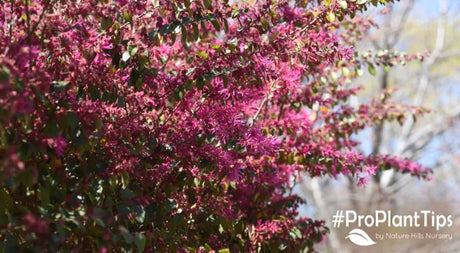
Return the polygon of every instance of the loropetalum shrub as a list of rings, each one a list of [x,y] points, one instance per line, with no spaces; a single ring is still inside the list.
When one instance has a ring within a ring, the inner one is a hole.
[[[392,103],[389,90],[365,104],[352,106],[346,101],[361,88],[351,82],[366,70],[375,75],[377,66],[389,67],[421,56],[388,51],[356,53],[353,46],[374,22],[358,16],[370,6],[392,2],[388,0],[260,1],[235,1],[193,0],[175,1],[1,0],[0,18],[0,239],[4,251],[17,252],[21,250],[74,252],[91,251],[213,251],[294,251],[304,249],[314,250],[314,245],[324,240],[327,232],[324,222],[300,217],[297,208],[302,201],[290,191],[301,177],[352,175],[360,185],[378,171],[393,169],[426,179],[432,171],[410,161],[386,155],[358,153],[353,136],[365,127],[387,120],[403,121],[407,116],[422,113],[424,109]]]

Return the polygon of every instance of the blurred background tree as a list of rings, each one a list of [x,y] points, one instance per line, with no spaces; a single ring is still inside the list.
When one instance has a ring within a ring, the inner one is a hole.
[[[388,171],[377,174],[367,187],[357,187],[353,178],[342,177],[339,181],[323,178],[307,179],[297,189],[307,200],[309,204],[304,206],[304,213],[313,214],[329,222],[334,212],[341,209],[352,209],[361,214],[370,214],[377,210],[393,210],[395,214],[409,214],[415,211],[428,209],[444,215],[452,215],[454,219],[454,226],[441,232],[453,234],[453,239],[448,241],[436,240],[381,240],[372,248],[378,252],[460,252],[460,240],[455,240],[460,234],[460,164],[460,127],[460,87],[458,83],[460,76],[460,43],[459,16],[460,2],[449,0],[409,0],[398,4],[375,9],[368,14],[369,24],[374,26],[362,35],[366,38],[358,45],[361,51],[370,50],[375,53],[389,51],[395,51],[412,53],[429,51],[429,55],[423,62],[413,61],[402,67],[394,67],[389,73],[384,66],[377,66],[377,81],[368,74],[363,75],[358,82],[367,85],[356,101],[350,101],[351,105],[365,101],[387,89],[399,89],[393,96],[394,100],[414,105],[422,105],[432,111],[421,118],[409,118],[401,124],[397,122],[377,124],[356,136],[361,143],[360,150],[367,154],[373,153],[392,154],[415,160],[435,170],[433,182],[421,184],[404,175]],[[330,223],[331,235],[324,248],[324,252],[354,252],[367,250],[355,246],[345,239],[349,229],[334,229]],[[398,230],[381,227],[370,232],[435,232],[406,228]]]

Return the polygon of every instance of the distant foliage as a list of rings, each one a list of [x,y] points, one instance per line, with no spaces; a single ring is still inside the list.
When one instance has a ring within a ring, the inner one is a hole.
[[[291,193],[292,187],[302,177],[353,175],[359,185],[379,170],[393,169],[425,178],[432,172],[410,161],[386,155],[362,155],[354,148],[358,143],[352,140],[353,134],[376,122],[395,119],[401,122],[408,116],[422,113],[425,109],[391,103],[390,90],[366,104],[351,106],[345,102],[360,89],[350,83],[365,70],[374,75],[381,65],[387,71],[393,65],[422,56],[408,56],[395,52],[355,52],[354,45],[373,23],[358,15],[370,6],[392,0],[246,1],[186,0],[182,1],[74,0],[0,0],[0,239],[2,251],[71,252],[151,251],[188,252],[258,252],[313,250],[315,244],[324,240],[327,232],[323,222],[298,217],[299,198]]]

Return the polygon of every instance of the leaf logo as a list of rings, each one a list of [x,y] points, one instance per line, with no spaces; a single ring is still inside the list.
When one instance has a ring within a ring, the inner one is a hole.
[[[345,237],[345,239],[348,239],[353,243],[360,246],[368,246],[376,244],[377,243],[373,241],[366,232],[360,229],[353,229],[353,230],[349,232],[348,236]]]

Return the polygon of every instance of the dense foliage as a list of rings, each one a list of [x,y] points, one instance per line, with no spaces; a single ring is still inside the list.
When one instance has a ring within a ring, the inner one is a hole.
[[[392,65],[423,56],[409,56],[396,52],[355,52],[354,45],[373,22],[358,15],[370,6],[392,2],[387,0],[262,1],[253,2],[200,0],[166,1],[91,0],[67,1],[45,0],[0,0],[0,239],[3,251],[12,252],[28,249],[38,251],[193,251],[267,251],[313,249],[315,244],[324,240],[327,230],[322,221],[298,217],[299,198],[291,193],[293,185],[302,177],[352,175],[360,185],[378,171],[393,168],[425,179],[431,171],[410,161],[386,155],[358,153],[352,136],[367,126],[389,119],[401,121],[425,110],[390,102],[391,90],[367,103],[352,107],[346,100],[361,88],[350,83],[366,69],[373,75],[379,65],[388,70]]]

